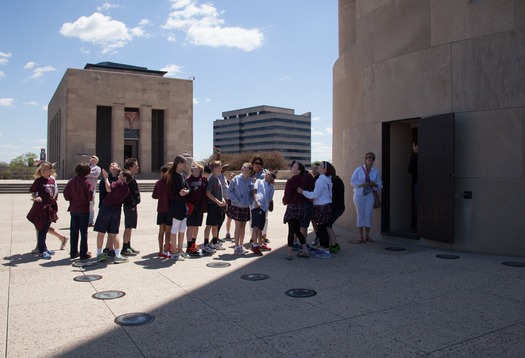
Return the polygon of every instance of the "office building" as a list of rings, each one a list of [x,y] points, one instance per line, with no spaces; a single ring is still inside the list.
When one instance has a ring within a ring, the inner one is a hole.
[[[296,115],[293,109],[262,105],[260,106],[222,112],[223,119],[215,120],[213,128],[214,132],[213,139],[214,146],[220,149],[221,153],[230,153],[279,151],[287,162],[294,160],[309,164],[311,160],[311,113],[309,112],[300,115]]]

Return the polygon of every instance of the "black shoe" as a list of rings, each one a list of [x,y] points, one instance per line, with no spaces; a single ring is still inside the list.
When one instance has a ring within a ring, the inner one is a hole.
[[[87,255],[80,256],[80,260],[89,260],[92,256],[89,254],[85,254]]]
[[[76,254],[74,254],[70,255],[70,259],[74,259],[80,256],[79,255],[78,253]]]
[[[115,257],[115,252],[114,250],[104,249],[104,251],[102,252],[106,253],[107,256],[112,258]]]

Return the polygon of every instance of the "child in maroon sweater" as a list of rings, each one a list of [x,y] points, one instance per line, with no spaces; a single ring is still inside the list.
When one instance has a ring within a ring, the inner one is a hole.
[[[108,194],[103,201],[101,206],[95,223],[94,230],[99,233],[97,237],[97,260],[100,262],[107,260],[106,254],[102,253],[102,247],[104,235],[107,231],[109,240],[113,241],[115,253],[114,263],[125,263],[129,260],[121,255],[120,244],[117,236],[119,229],[121,214],[121,208],[122,204],[127,197],[129,193],[128,183],[132,180],[132,174],[127,170],[121,171],[119,175],[118,180],[110,184],[108,178],[108,174],[103,168],[102,172],[106,189]]]
[[[71,216],[70,223],[70,258],[75,258],[80,256],[80,260],[86,260],[92,257],[88,252],[88,230],[90,210],[90,203],[92,199],[94,190],[91,182],[87,177],[90,173],[90,167],[88,163],[79,163],[75,170],[76,176],[68,181],[63,193],[65,200],[70,202],[68,210]],[[80,254],[78,248],[79,231],[81,236],[80,245]]]

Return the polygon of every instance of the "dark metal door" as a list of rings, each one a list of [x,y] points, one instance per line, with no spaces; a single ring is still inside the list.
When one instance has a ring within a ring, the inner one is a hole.
[[[421,237],[432,240],[450,243],[454,242],[454,236],[455,164],[454,113],[424,118],[419,120],[418,138],[419,149],[418,160],[418,190],[417,223],[418,233]]]

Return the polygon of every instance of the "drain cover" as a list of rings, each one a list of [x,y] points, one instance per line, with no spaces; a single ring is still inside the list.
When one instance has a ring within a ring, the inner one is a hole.
[[[216,268],[223,268],[231,266],[231,264],[226,262],[211,262],[206,264],[207,267]]]
[[[99,262],[95,261],[77,261],[72,264],[73,267],[87,267],[96,265]]]
[[[456,255],[446,254],[440,254],[436,255],[437,258],[446,259],[459,259],[460,257]]]
[[[299,288],[297,289],[291,289],[286,291],[285,294],[288,296],[296,298],[306,298],[314,296],[318,293],[314,290]]]
[[[525,262],[503,262],[502,264],[507,266],[516,267],[525,267]]]
[[[82,275],[74,278],[74,281],[83,282],[89,282],[98,280],[102,279],[102,276],[98,275]]]
[[[98,292],[92,295],[93,298],[103,300],[107,300],[116,299],[125,296],[125,292],[121,291],[107,290],[109,291],[104,291]]]
[[[240,276],[242,277],[240,278],[244,280],[254,281],[265,280],[269,278],[269,276],[264,274],[248,274]]]
[[[406,248],[400,247],[386,247],[385,250],[392,251],[406,251]]]
[[[124,326],[137,326],[144,325],[150,323],[154,321],[154,316],[146,313],[130,313],[124,314],[119,316],[115,318],[114,322],[119,325]]]

